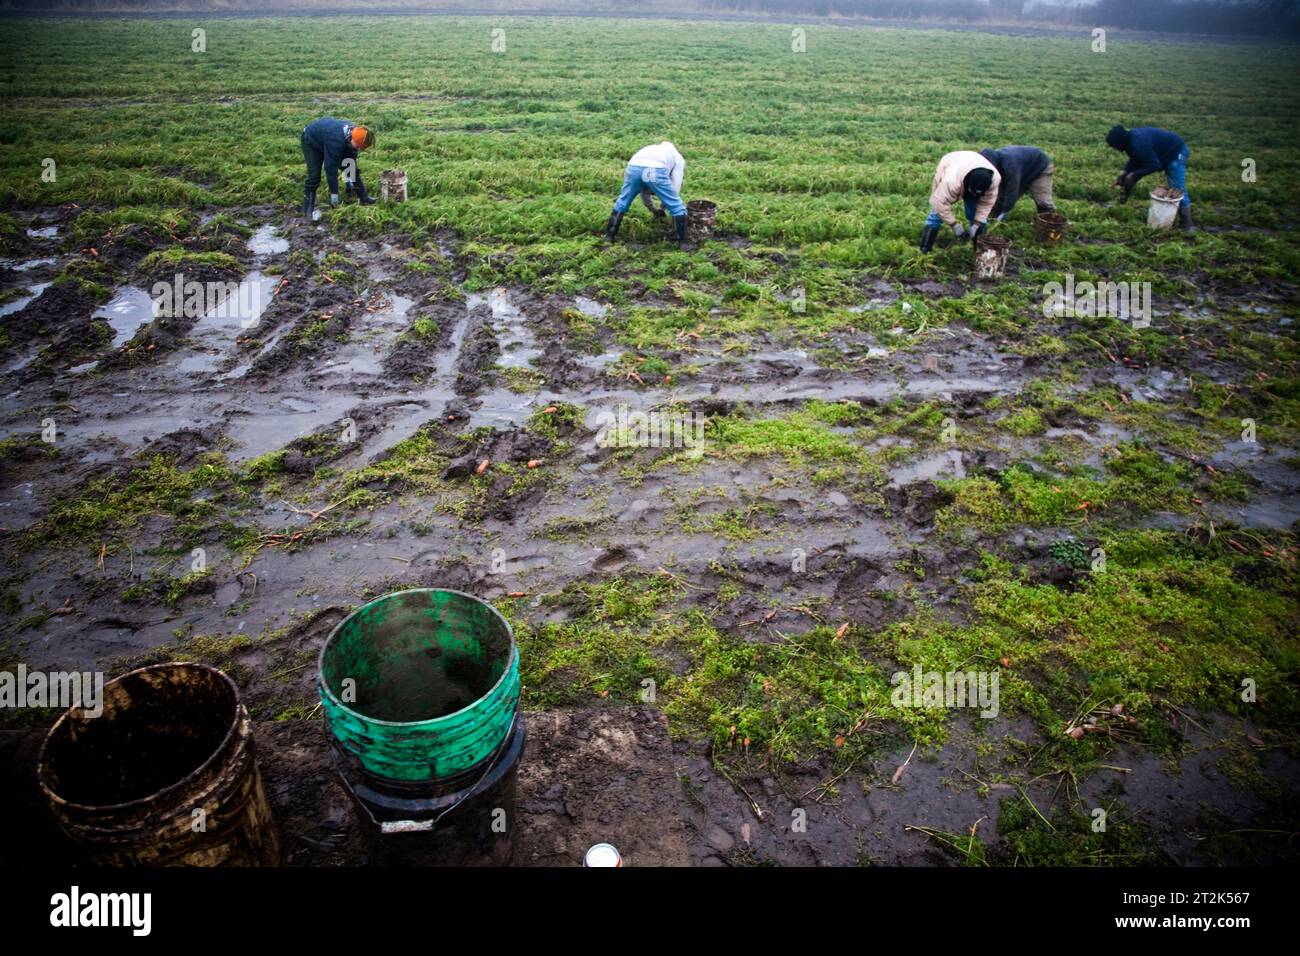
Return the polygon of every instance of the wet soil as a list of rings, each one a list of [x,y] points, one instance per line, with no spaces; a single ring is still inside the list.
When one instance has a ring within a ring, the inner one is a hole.
[[[613,842],[629,866],[684,866],[689,862],[685,807],[664,716],[644,708],[610,707],[525,714],[529,736],[519,765],[514,815],[508,822],[514,834],[513,866],[581,866],[584,853],[593,843]],[[282,862],[288,866],[368,865],[375,851],[349,795],[339,781],[321,721],[257,721],[253,733],[259,767],[281,840]],[[0,731],[0,814],[9,836],[0,852],[0,866],[16,866],[37,858],[56,864],[73,859],[73,850],[44,810],[35,781],[35,763],[43,732]]]
[[[1,638],[30,667],[83,669],[173,653],[179,634],[225,641],[218,663],[236,679],[256,717],[303,716],[315,705],[315,657],[329,630],[350,608],[390,589],[449,586],[494,601],[514,600],[531,621],[564,621],[566,609],[542,601],[573,584],[665,569],[689,584],[681,609],[706,611],[716,626],[753,642],[777,642],[831,621],[884,625],[924,604],[942,618],[961,620],[960,584],[980,557],[935,535],[936,513],[951,501],[942,479],[999,472],[1042,451],[1068,448],[1097,463],[1127,436],[1074,412],[1053,413],[1038,436],[1001,435],[993,447],[913,448],[908,437],[889,438],[889,473],[879,487],[854,474],[820,484],[779,456],[707,459],[692,468],[653,467],[665,450],[602,448],[593,416],[623,404],[643,412],[671,405],[706,415],[787,413],[814,399],[872,408],[940,401],[959,425],[1052,371],[1050,361],[1003,339],[956,326],[876,340],[867,332],[841,330],[811,345],[769,331],[736,348],[702,340],[657,354],[675,373],[668,382],[629,374],[609,303],[521,288],[467,289],[468,265],[451,238],[417,249],[398,236],[359,242],[263,208],[241,212],[251,236],[204,239],[237,258],[241,272],[207,278],[258,283],[264,306],[249,326],[205,314],[182,322],[146,321],[114,349],[112,323],[93,317],[105,304],[76,283],[54,283],[0,318],[10,336],[0,358],[0,437],[19,439],[0,462],[0,534],[19,534],[92,480],[121,475],[155,456],[188,468],[213,451],[244,467],[278,456],[277,484],[244,500],[231,528],[214,518],[206,490],[192,496],[198,538],[182,537],[174,517],[146,513],[130,533],[12,556],[4,586],[20,605]],[[997,838],[997,800],[965,785],[977,745],[956,741],[889,784],[903,753],[824,785],[835,773],[820,763],[788,779],[753,764],[733,781],[704,744],[678,741],[671,821],[687,820],[694,864],[952,862],[913,824],[962,833],[979,820]],[[1247,730],[1224,726],[1175,772],[1138,753],[1122,783],[1145,804],[1171,862],[1201,860],[1186,827],[1231,829],[1272,810],[1214,765]],[[1172,343],[1159,362],[1101,353],[1077,387],[1113,383],[1135,400],[1177,399],[1192,372],[1223,383],[1243,376],[1212,316],[1246,301],[1266,309],[1296,292],[1282,283],[1249,290],[1214,288],[1179,312],[1196,332]],[[291,863],[353,862],[347,811],[319,780],[322,755],[285,728],[319,727],[286,720],[259,731],[290,763],[268,771],[279,807],[334,822],[309,826]],[[1242,526],[1286,530],[1300,515],[1294,448],[1230,442],[1205,460],[1252,482],[1246,503],[1213,505]],[[597,785],[552,778],[529,798],[547,838],[525,854],[533,862],[572,862],[582,842],[607,839],[623,816]],[[88,255],[49,235],[7,251],[0,289],[30,290]],[[570,740],[565,722],[586,719],[563,710],[535,718],[558,728],[547,742],[530,733],[529,753],[581,774],[605,730]],[[915,283],[864,278],[861,311],[896,308],[900,299],[962,297],[962,281]],[[144,283],[139,263],[161,239],[133,234],[100,244],[118,279],[110,294]],[[1022,529],[1011,536],[1036,578],[1069,589],[1071,575],[1043,557],[1056,532]],[[422,438],[442,484],[432,490],[392,463],[403,440]],[[321,496],[321,476],[366,470],[346,495],[377,495],[358,509]],[[167,592],[201,542],[210,572],[178,595]],[[552,406],[581,406],[584,416],[542,433],[534,422]],[[754,540],[715,536],[710,524],[743,513]],[[1296,761],[1282,750],[1268,753],[1278,779],[1293,780]],[[1195,821],[1199,803],[1211,803],[1235,823]],[[62,210],[30,215],[69,231],[75,213]],[[719,607],[715,595],[723,584],[739,585],[741,597]],[[490,469],[485,494],[466,491],[480,466]],[[38,436],[51,420],[58,454],[47,455]],[[1042,332],[1064,338],[1083,329],[1067,320]],[[806,809],[807,833],[790,831],[792,810]],[[1014,726],[994,738],[1033,738],[1034,729]],[[646,825],[637,839],[668,862]],[[293,807],[299,789],[313,807]],[[1276,320],[1268,334],[1292,334]],[[1030,799],[1051,799],[1033,783]]]

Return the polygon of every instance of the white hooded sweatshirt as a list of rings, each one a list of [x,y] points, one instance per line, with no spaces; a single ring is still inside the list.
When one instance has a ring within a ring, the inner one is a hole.
[[[667,140],[658,144],[645,147],[637,152],[629,161],[629,165],[666,169],[675,190],[680,193],[684,173],[685,161],[674,145]]]

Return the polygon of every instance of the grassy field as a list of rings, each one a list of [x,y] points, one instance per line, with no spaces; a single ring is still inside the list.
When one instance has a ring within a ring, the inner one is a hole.
[[[263,272],[283,274],[287,361],[261,388],[304,387],[330,356],[352,346],[378,287],[415,299],[410,324],[391,345],[435,366],[466,295],[500,286],[521,297],[541,354],[527,368],[477,368],[501,389],[538,399],[511,427],[455,433],[435,417],[379,454],[326,450],[326,426],[243,457],[232,427],[197,457],[134,447],[114,450],[112,467],[61,447],[40,444],[33,422],[88,414],[127,373],[157,388],[154,406],[197,429],[167,343],[144,330],[86,384],[66,368],[104,351],[94,339],[40,352],[3,408],[1,459],[13,480],[34,481],[42,506],[7,538],[14,561],[3,583],[9,653],[22,657],[57,628],[61,588],[97,560],[96,604],[172,609],[131,651],[215,660],[252,685],[268,682],[243,656],[300,669],[307,651],[285,643],[304,593],[347,604],[411,582],[369,565],[346,564],[347,587],[311,583],[237,602],[240,630],[211,594],[269,560],[327,579],[347,541],[377,542],[413,560],[435,543],[446,582],[489,593],[518,626],[529,707],[639,700],[650,678],[679,740],[704,741],[731,775],[817,766],[828,791],[915,742],[936,751],[965,724],[948,708],[898,706],[890,697],[895,669],[1002,668],[1003,716],[1026,722],[987,743],[987,780],[1071,779],[1077,798],[1053,824],[1011,813],[991,862],[1130,862],[1162,858],[1135,829],[1066,838],[1088,809],[1077,788],[1129,746],[1174,761],[1192,752],[1187,722],[1211,724],[1226,772],[1274,807],[1294,793],[1263,761],[1293,753],[1299,720],[1295,511],[1300,393],[1295,333],[1300,125],[1294,46],[1134,43],[1114,34],[1101,54],[1085,38],[1027,39],[969,33],[808,27],[804,54],[782,26],[650,21],[396,17],[367,19],[71,22],[0,21],[6,122],[0,136],[0,239],[12,256],[33,254],[23,231],[35,211],[69,206],[50,281],[76,285],[84,314],[121,286],[179,268],[235,274],[250,267],[241,241],[260,220],[281,225],[293,250]],[[944,235],[930,257],[915,251],[934,165],[945,151],[1034,143],[1055,158],[1058,206],[1072,222],[1062,246],[1035,244],[1028,197],[1001,228],[1014,242],[1012,275],[996,285],[970,283],[970,247]],[[360,165],[374,193],[381,168],[408,171],[410,202],[328,211],[322,232],[285,223],[301,196],[300,127],[321,114],[368,122],[378,138]],[[719,202],[719,239],[678,250],[638,205],[614,245],[599,238],[628,155],[666,137],[688,158],[683,196]],[[1187,139],[1197,235],[1152,234],[1144,224],[1146,180],[1126,205],[1108,187],[1122,164],[1102,140],[1112,123],[1171,127]],[[710,444],[702,462],[666,451],[618,449],[593,472],[579,468],[584,415],[612,396],[613,383],[667,409],[708,411]],[[1066,277],[1151,282],[1156,318],[1148,329],[1113,316],[1043,319],[1042,287]],[[496,544],[513,554],[642,553],[616,571],[522,570],[509,586],[465,571]],[[309,714],[312,691],[274,686],[253,696],[264,717]],[[558,353],[615,356],[595,383],[556,370]],[[790,357],[821,384],[801,392],[772,386],[771,366]],[[448,479],[448,463],[495,448],[488,474]],[[378,239],[400,247],[396,279],[374,279]],[[907,467],[952,452],[963,468],[908,478]],[[641,498],[662,517],[623,529],[627,503]],[[211,572],[183,573],[196,545],[220,555]],[[710,398],[739,379],[755,385],[737,401]],[[570,307],[576,293],[609,305],[599,316]],[[304,524],[272,505],[330,511]],[[807,552],[811,576],[791,573],[791,547]],[[126,234],[138,245],[133,255],[102,255]],[[1266,452],[1242,451],[1246,419]],[[371,397],[367,386],[342,383],[350,402]],[[192,28],[206,29],[206,53],[191,52]],[[22,292],[8,272],[0,303]],[[995,376],[979,358],[1014,363]],[[181,607],[203,618],[179,627]]]

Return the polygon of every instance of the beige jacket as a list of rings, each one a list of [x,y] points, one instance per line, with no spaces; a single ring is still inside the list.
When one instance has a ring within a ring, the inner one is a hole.
[[[978,168],[986,168],[993,172],[992,184],[980,199],[976,207],[976,221],[987,222],[997,201],[1001,178],[995,167],[979,153],[972,151],[956,151],[943,155],[937,167],[933,180],[930,206],[949,227],[958,222],[951,207],[962,200],[965,175]]]

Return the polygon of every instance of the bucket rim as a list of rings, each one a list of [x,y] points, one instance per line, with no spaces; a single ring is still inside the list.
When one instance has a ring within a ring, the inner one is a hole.
[[[710,208],[716,210],[718,206],[717,202],[706,199],[695,199],[688,202],[687,205],[688,209],[693,206],[701,209]]]
[[[1156,195],[1154,189],[1149,193],[1149,197],[1153,202],[1170,203],[1180,203],[1184,197],[1185,193],[1177,190],[1175,195],[1161,196]],[[1156,187],[1159,188],[1168,188],[1166,187]]]
[[[979,237],[978,242],[981,246],[993,248],[998,248],[1010,246],[1011,242],[1009,237],[997,235],[984,235]]]
[[[86,804],[68,800],[54,791],[47,780],[46,765],[47,750],[56,732],[74,711],[85,708],[70,707],[62,713],[47,733],[37,756],[37,778],[39,786],[46,797],[60,806],[82,811],[101,812],[136,809],[158,801],[201,775],[226,751],[232,740],[238,733],[245,714],[238,687],[230,676],[218,668],[199,662],[174,661],[156,664],[134,669],[105,684],[105,689],[126,679],[143,673],[168,669],[193,669],[215,675],[225,682],[233,693],[235,705],[233,719],[221,741],[203,763],[175,782],[146,796],[114,804]]]
[[[1068,223],[1068,219],[1063,213],[1057,212],[1041,212],[1036,215],[1036,221],[1048,223]]]
[[[500,612],[489,602],[467,592],[448,588],[408,588],[382,595],[355,609],[335,625],[323,644],[317,660],[317,684],[322,694],[327,695],[331,703],[340,709],[368,723],[394,727],[409,727],[422,726],[434,721],[445,720],[464,713],[498,690],[510,675],[512,667],[518,659],[518,651],[512,627]],[[371,606],[398,596],[421,592],[441,592],[469,599],[486,607],[504,626],[509,642],[510,653],[500,677],[490,688],[469,704],[459,710],[437,716],[414,721],[390,721],[372,717],[351,707],[338,699],[323,677],[324,656],[339,636],[344,626],[354,617]]]

